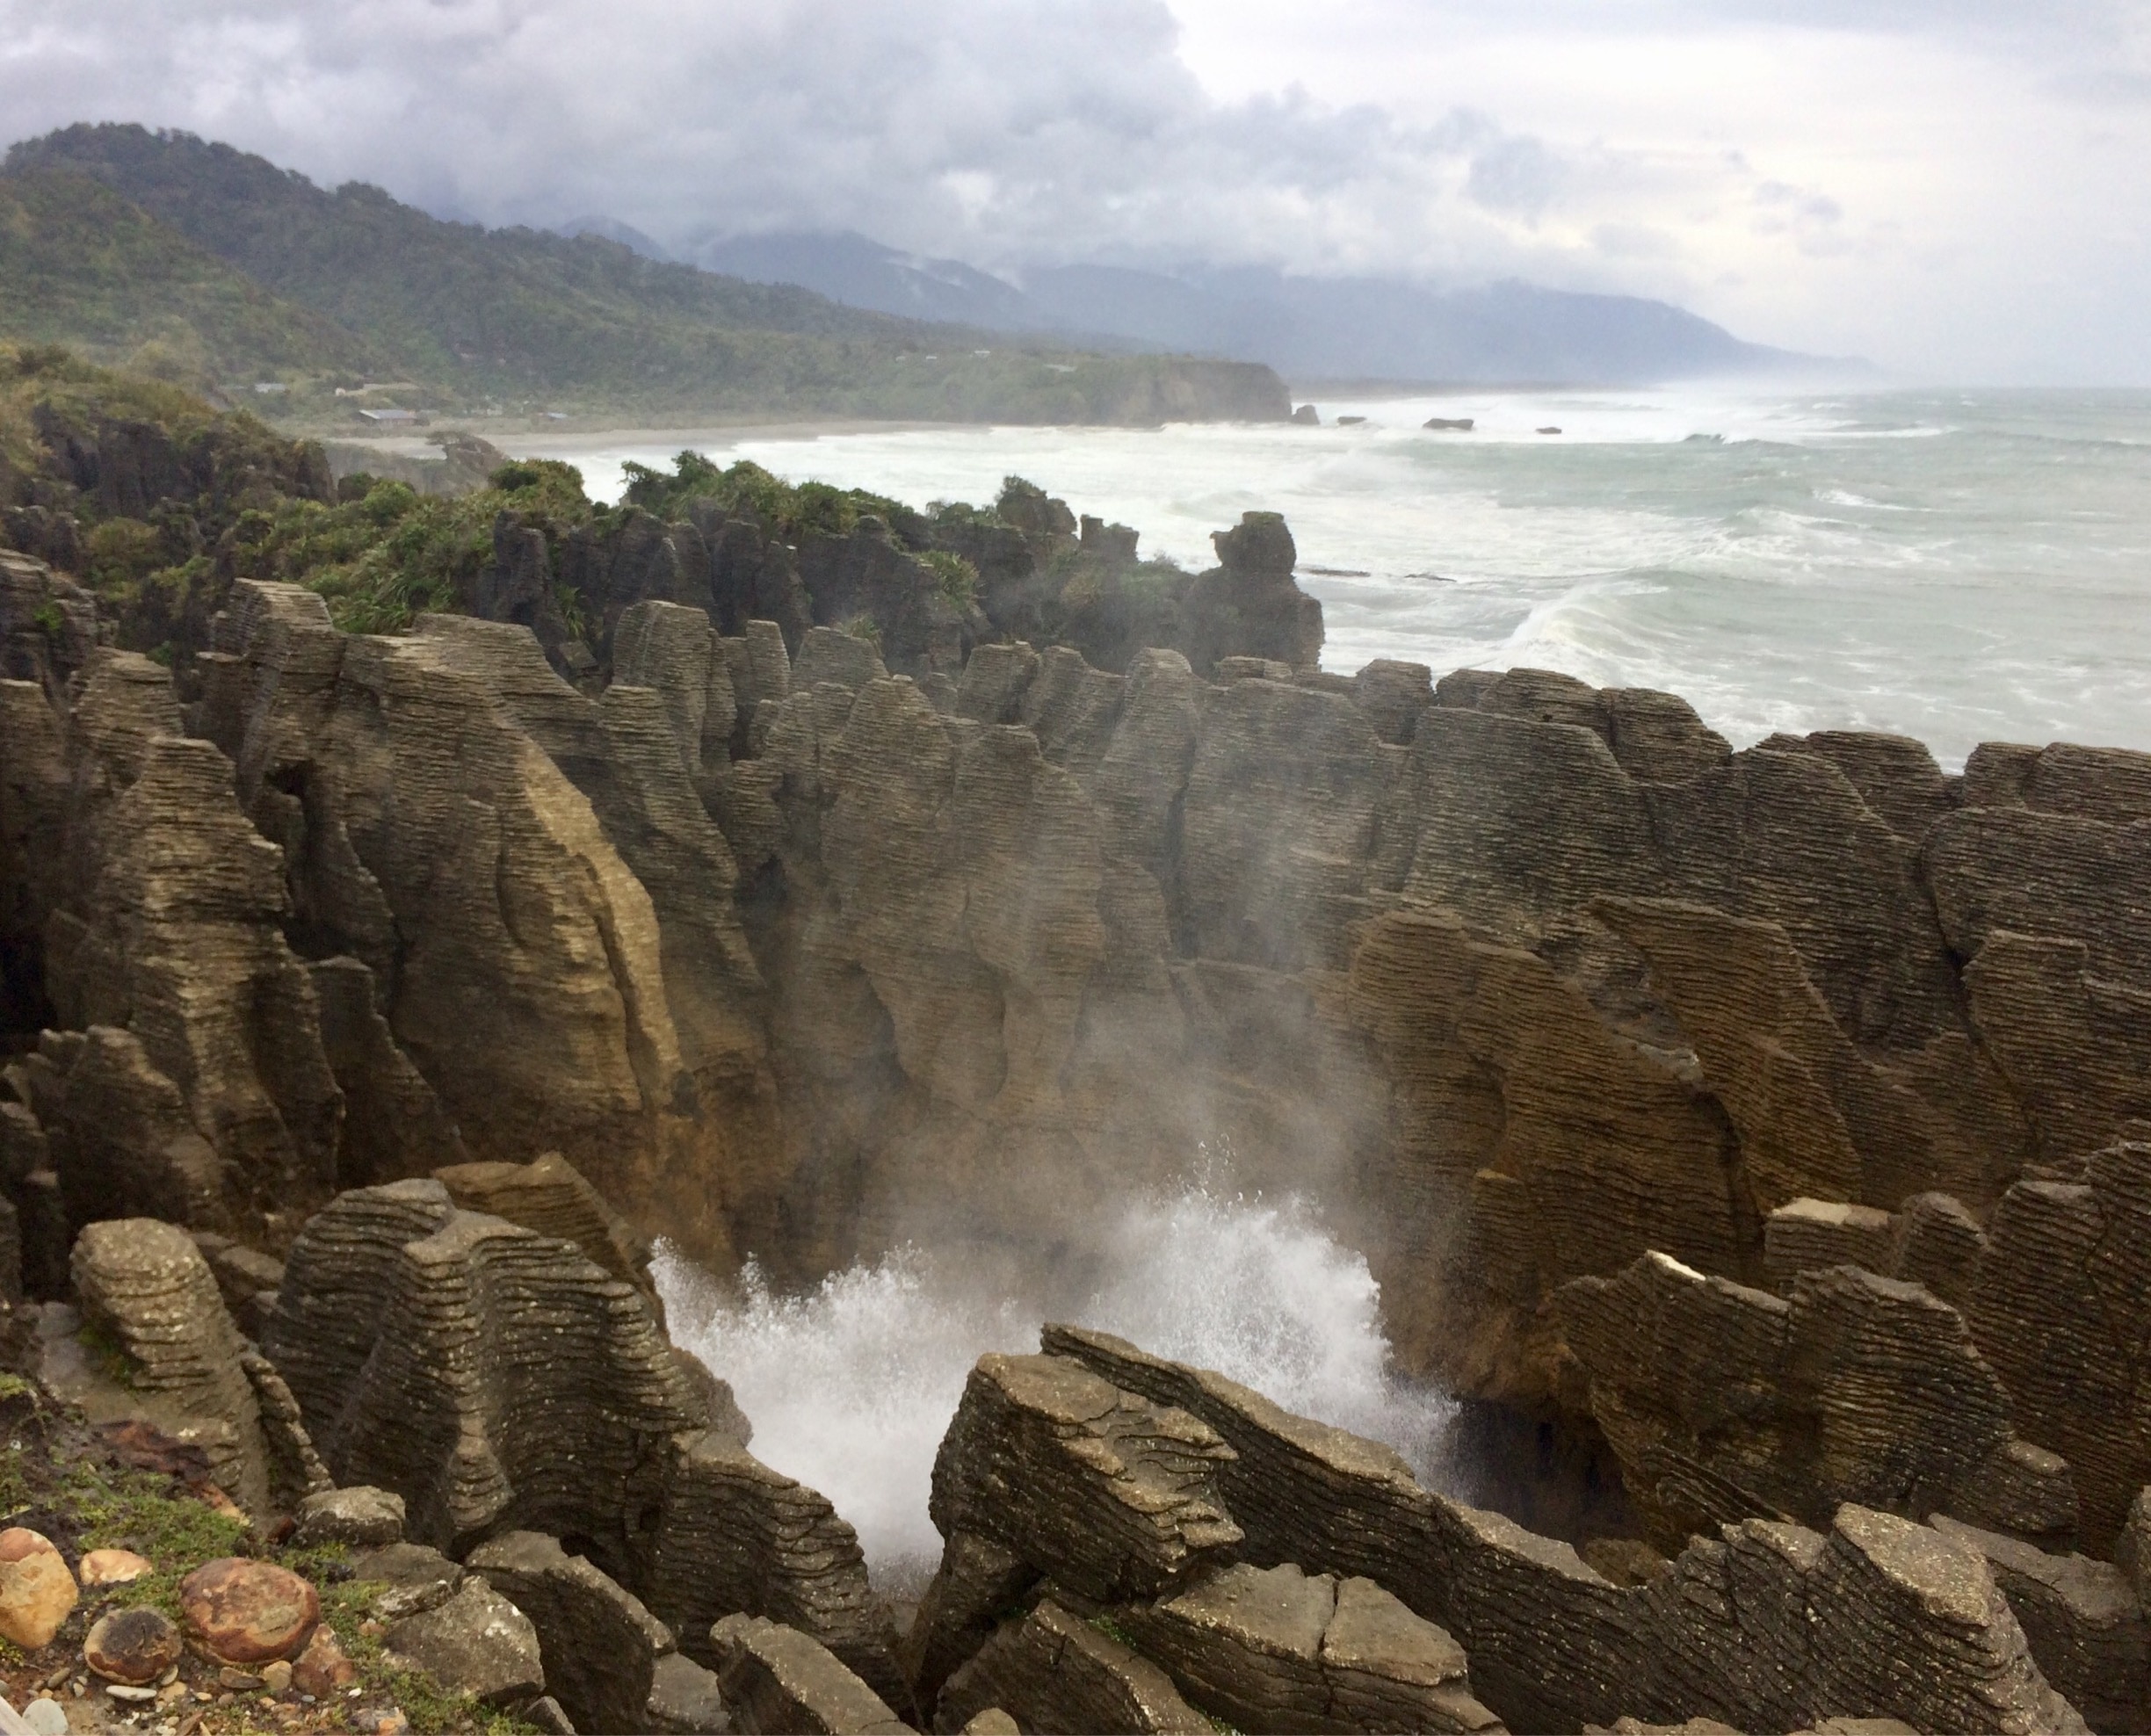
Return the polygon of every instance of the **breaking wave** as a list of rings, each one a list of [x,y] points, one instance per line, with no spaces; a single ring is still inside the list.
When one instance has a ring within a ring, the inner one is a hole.
[[[800,1296],[776,1294],[750,1263],[737,1287],[721,1284],[665,1244],[653,1269],[675,1339],[730,1383],[755,1431],[753,1450],[766,1463],[821,1491],[855,1527],[878,1582],[914,1584],[939,1555],[926,1506],[933,1459],[975,1359],[987,1350],[1034,1351],[1043,1321],[1061,1318],[1123,1335],[1157,1354],[1217,1370],[1293,1410],[1387,1441],[1426,1476],[1435,1472],[1454,1406],[1442,1393],[1396,1376],[1380,1317],[1379,1288],[1361,1255],[1336,1242],[1306,1202],[1249,1197],[1193,1183],[1176,1190],[1131,1197],[1101,1220],[1083,1292],[1007,1295],[1001,1269],[989,1275],[961,1253],[909,1246],[835,1275]]]

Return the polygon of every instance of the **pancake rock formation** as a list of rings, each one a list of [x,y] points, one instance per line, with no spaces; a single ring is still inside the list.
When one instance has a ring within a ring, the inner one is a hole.
[[[801,1635],[896,1718],[1129,1722],[1307,1717],[1543,1726],[1713,1718],[1756,1729],[1885,1716],[1927,1728],[2141,1727],[2151,1450],[2151,755],[1990,742],[1949,775],[1914,741],[1829,730],[1735,750],[1676,697],[1531,670],[1327,669],[1284,521],[1250,513],[1194,575],[1136,561],[1134,535],[1012,485],[994,515],[868,513],[785,540],[745,509],[625,510],[554,539],[505,512],[455,603],[395,636],[338,632],[319,593],[209,564],[162,662],[124,649],[57,520],[0,562],[0,1300],[62,1304],[34,1356],[82,1404],[151,1407],[209,1458],[216,1487],[266,1519],[337,1479],[400,1497],[414,1548],[460,1558],[513,1532],[555,1539],[645,1612],[649,1706],[730,1670],[772,1721],[817,1718],[819,1665],[733,1617]],[[1604,1562],[1419,1486],[1386,1450],[1286,1415],[1242,1389],[1073,1330],[974,1373],[933,1486],[946,1553],[902,1638],[829,1502],[757,1460],[728,1389],[667,1345],[648,1265],[658,1233],[727,1280],[750,1259],[781,1289],[930,1234],[962,1258],[1077,1270],[1129,1192],[1172,1181],[1198,1147],[1230,1148],[1240,1188],[1314,1195],[1372,1268],[1400,1369],[1591,1465],[1604,1509],[1554,1523]],[[561,1679],[609,1718],[643,1691],[634,1662]],[[629,1608],[547,1566],[529,1593],[614,1610]],[[90,1342],[113,1344],[137,1385],[102,1380]]]

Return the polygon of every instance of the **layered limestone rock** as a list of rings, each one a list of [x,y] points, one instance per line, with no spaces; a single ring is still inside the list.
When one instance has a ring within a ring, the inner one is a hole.
[[[440,1183],[425,1180],[346,1193],[311,1220],[293,1246],[264,1349],[287,1379],[337,1480],[376,1484],[405,1498],[410,1537],[456,1552],[496,1530],[524,1529],[592,1537],[603,1560],[622,1563],[642,1508],[655,1494],[659,1443],[705,1422],[639,1294],[565,1244],[487,1216],[459,1211]]]
[[[1590,1383],[1591,1409],[1622,1464],[1624,1483],[1661,1545],[1677,1548],[1689,1535],[1750,1517],[1790,1518],[1824,1526],[1842,1501],[1896,1508],[1910,1515],[1944,1511],[2039,1535],[2073,1533],[2077,1498],[2066,1465],[2016,1438],[2010,1394],[1976,1347],[1960,1313],[1923,1289],[1844,1264],[1797,1273],[1787,1298],[1706,1277],[1656,1254],[1645,1255],[1618,1279],[1579,1278],[1560,1292],[1562,1327]]]
[[[623,1198],[667,1200],[703,1245],[723,1248],[725,1189],[706,1183],[752,1170],[740,1158],[766,1146],[757,973],[731,902],[734,862],[696,790],[680,729],[717,693],[722,737],[725,677],[707,641],[671,655],[654,610],[634,618],[627,675],[668,682],[663,690],[623,678],[595,703],[554,676],[529,633],[514,626],[431,616],[422,634],[397,641],[348,638],[330,629],[318,597],[294,587],[241,582],[204,670],[198,726],[237,757],[240,799],[263,831],[282,843],[294,929],[317,953],[347,955],[372,973],[376,1028],[354,987],[339,1003],[340,1078],[366,1103],[351,1118],[373,1133],[344,1179],[369,1181],[431,1169],[460,1156],[515,1160],[555,1146]],[[401,1124],[412,1130],[396,1150],[379,1134]],[[422,1083],[438,1099],[438,1112],[423,1111]]]
[[[1009,1713],[1020,1729],[1073,1735],[1097,1731],[1160,1732],[1162,1736],[1199,1736],[1213,1725],[1182,1697],[1165,1672],[1102,1629],[1071,1615],[1051,1601],[1043,1601],[1021,1619],[1007,1624],[960,1669],[943,1689],[932,1727],[945,1733],[965,1730],[978,1716],[997,1708]]]
[[[896,1637],[889,1611],[871,1589],[855,1532],[822,1494],[760,1463],[721,1429],[673,1436],[665,1462],[657,1527],[642,1543],[634,1583],[654,1612],[681,1637],[683,1651],[713,1668],[722,1661],[715,1642],[707,1640],[713,1621],[741,1611],[771,1619],[813,1638],[887,1700],[902,1705],[909,1700],[895,1654]]]
[[[2025,1179],[2009,1190],[1987,1226],[1988,1245],[1966,1310],[1974,1337],[2010,1393],[2021,1433],[2068,1460],[2076,1486],[2083,1542],[2103,1554],[2111,1548],[2138,1493],[2151,1478],[2151,1377],[2140,1356],[2151,1313],[2151,1145],[2124,1143],[2097,1153],[2072,1171],[2078,1180]]]
[[[2024,1629],[2034,1657],[2050,1681],[2099,1732],[2151,1728],[2151,1628],[2136,1588],[2120,1567],[2077,1554],[2050,1555],[2023,1541],[1937,1517],[1936,1530],[1984,1555],[1996,1583]]]
[[[942,1230],[983,1259],[1082,1258],[1099,1202],[1177,1172],[1199,1141],[1234,1151],[1240,1186],[1322,1191],[1373,1268],[1401,1361],[1462,1391],[1580,1422],[1600,1405],[1664,1542],[1734,1516],[1822,1524],[1839,1498],[2106,1553],[2151,1468],[2133,1256],[2147,1191],[2133,1140],[2150,1118],[2144,884],[2151,758],[2109,750],[1988,746],[1954,778],[1902,739],[1830,731],[1734,752],[1677,698],[1530,670],[1326,674],[1283,524],[1255,517],[1220,538],[1217,573],[1171,577],[1041,496],[1011,499],[1000,525],[902,514],[793,548],[703,502],[672,525],[628,512],[540,571],[530,525],[497,525],[482,620],[433,618],[400,639],[339,635],[312,592],[243,580],[182,678],[96,644],[63,581],[12,562],[0,599],[0,940],[5,962],[0,1171],[33,1293],[63,1291],[70,1231],[111,1212],[150,1212],[274,1255],[331,1190],[560,1152],[645,1233],[664,1232],[721,1270],[750,1250],[785,1282]],[[1678,1367],[1648,1363],[1564,1303],[1657,1254],[1721,1286],[1657,1318],[1651,1342],[1739,1369],[1763,1423],[1746,1430]],[[586,662],[541,618],[550,582],[576,585],[591,626]],[[639,1270],[610,1228],[566,1231],[613,1283]],[[980,573],[976,619],[921,555],[962,552]],[[756,1513],[792,1500],[711,1449],[709,1478],[746,1477]],[[880,647],[838,624],[886,612]]]
[[[720,1660],[720,1687],[735,1730],[746,1732],[819,1732],[821,1736],[899,1736],[909,1728],[868,1686],[804,1632],[755,1617],[735,1615],[714,1625],[709,1639]]]
[[[545,1686],[578,1731],[625,1731],[644,1727],[658,1661],[675,1652],[674,1635],[632,1595],[592,1564],[564,1552],[558,1539],[527,1531],[513,1531],[491,1538],[471,1553],[465,1564],[529,1618],[538,1635]]]
[[[1227,1557],[1242,1535],[1216,1498],[1216,1479],[1233,1453],[1209,1427],[1183,1410],[1148,1404],[1066,1357],[988,1356],[975,1367],[935,1463],[931,1512],[944,1536],[965,1533],[999,1544],[1076,1594],[1102,1602],[1150,1596]]]
[[[881,1683],[897,1685],[890,1618],[869,1590],[855,1535],[820,1496],[758,1464],[737,1444],[736,1413],[670,1349],[643,1291],[587,1259],[576,1245],[457,1207],[443,1183],[427,1179],[346,1192],[309,1221],[293,1246],[265,1343],[339,1481],[376,1484],[403,1497],[411,1537],[456,1552],[501,1531],[525,1530],[576,1538],[593,1563],[646,1603],[699,1657],[712,1620],[737,1611],[774,1617],[815,1636]]]
[[[1396,1598],[1367,1579],[1304,1574],[1293,1564],[1264,1570],[1239,1565],[1148,1609],[1123,1610],[1114,1619],[1149,1655],[1162,1663],[1194,1705],[1235,1729],[1253,1732],[1386,1730],[1492,1732],[1500,1721],[1470,1695],[1465,1653],[1445,1631],[1409,1612]]]
[[[1615,1587],[1583,1563],[1571,1548],[1423,1488],[1390,1449],[1290,1414],[1220,1376],[1162,1361],[1105,1335],[1054,1326],[1042,1343],[1126,1390],[1202,1417],[1235,1451],[1218,1473],[1219,1492],[1246,1537],[1239,1552],[1250,1563],[1371,1580],[1463,1646],[1474,1695],[1514,1728],[1559,1729],[1632,1718],[1668,1725],[1702,1717],[1741,1729],[1812,1729],[1822,1718],[1894,1718],[1921,1729],[2083,1730],[2083,1721],[2042,1675],[1982,1553],[1931,1528],[1847,1502],[1825,1531],[1754,1517],[1691,1543],[1667,1571],[1645,1586]]]
[[[168,1436],[202,1450],[212,1478],[231,1498],[257,1516],[289,1509],[303,1497],[329,1487],[329,1478],[283,1379],[242,1337],[225,1308],[207,1264],[185,1231],[153,1219],[102,1220],[86,1227],[74,1246],[71,1273],[87,1333],[78,1343],[48,1339],[45,1352],[45,1378],[100,1421],[145,1415]]]

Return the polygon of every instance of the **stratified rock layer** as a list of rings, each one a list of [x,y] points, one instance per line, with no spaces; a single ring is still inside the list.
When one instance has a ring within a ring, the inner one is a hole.
[[[517,1530],[578,1537],[593,1561],[706,1660],[709,1624],[732,1612],[774,1616],[825,1641],[853,1667],[899,1693],[888,1614],[869,1591],[855,1535],[822,1497],[758,1464],[712,1421],[709,1390],[692,1379],[666,1343],[643,1291],[590,1262],[576,1245],[456,1207],[442,1183],[425,1179],[347,1192],[311,1219],[293,1247],[267,1342],[339,1479],[373,1483],[403,1497],[410,1536],[458,1553],[489,1536]]]
[[[1220,1493],[1246,1535],[1242,1552],[1250,1562],[1370,1580],[1455,1638],[1468,1657],[1472,1690],[1514,1728],[1561,1729],[1633,1717],[1655,1724],[1711,1717],[1738,1729],[1807,1729],[1826,1717],[1895,1718],[1921,1729],[2013,1731],[2084,1729],[2083,1722],[2042,1675],[1982,1553],[1930,1528],[1846,1502],[1828,1531],[1751,1518],[1690,1544],[1665,1573],[1644,1587],[1616,1588],[1584,1565],[1571,1548],[1423,1489],[1389,1449],[1287,1413],[1222,1377],[1162,1361],[1102,1334],[1049,1327],[1044,1347],[1155,1403],[1174,1405],[1207,1421],[1237,1455],[1219,1474]]]

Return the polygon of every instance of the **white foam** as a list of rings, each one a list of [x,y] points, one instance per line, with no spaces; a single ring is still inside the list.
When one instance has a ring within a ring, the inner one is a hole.
[[[1322,412],[1367,415],[1364,427],[1172,425],[1162,430],[947,427],[739,442],[715,456],[752,458],[786,477],[863,487],[909,501],[994,498],[1004,474],[1024,474],[1083,510],[1138,527],[1144,548],[1199,568],[1213,563],[1208,535],[1253,507],[1285,512],[1300,548],[1305,585],[1325,606],[1327,666],[1347,672],[1380,655],[1450,669],[1535,662],[1603,684],[1678,691],[1739,746],[1778,728],[1873,727],[1917,735],[1952,766],[1981,739],[2082,741],[2151,749],[2151,394],[1810,394],[1713,387],[1596,393],[1503,394],[1322,403]],[[666,467],[670,450],[581,452],[596,493],[616,489],[626,457]],[[1428,414],[1477,419],[1470,435],[1423,431]]]
[[[1336,1241],[1304,1202],[1242,1198],[1220,1188],[1196,1186],[1130,1198],[1103,1214],[1092,1237],[1098,1258],[1084,1294],[1064,1308],[1046,1293],[1009,1295],[960,1255],[911,1248],[834,1276],[802,1297],[776,1296],[753,1272],[735,1295],[664,1245],[654,1268],[675,1339],[728,1381],[755,1430],[753,1450],[766,1463],[822,1491],[855,1527],[877,1578],[912,1581],[938,1557],[940,1541],[926,1513],[932,1461],[974,1363],[986,1350],[1035,1351],[1039,1325],[1051,1314],[1123,1335],[1158,1354],[1218,1370],[1294,1410],[1388,1441],[1426,1475],[1434,1472],[1453,1406],[1439,1394],[1393,1377],[1376,1285],[1363,1257]]]

